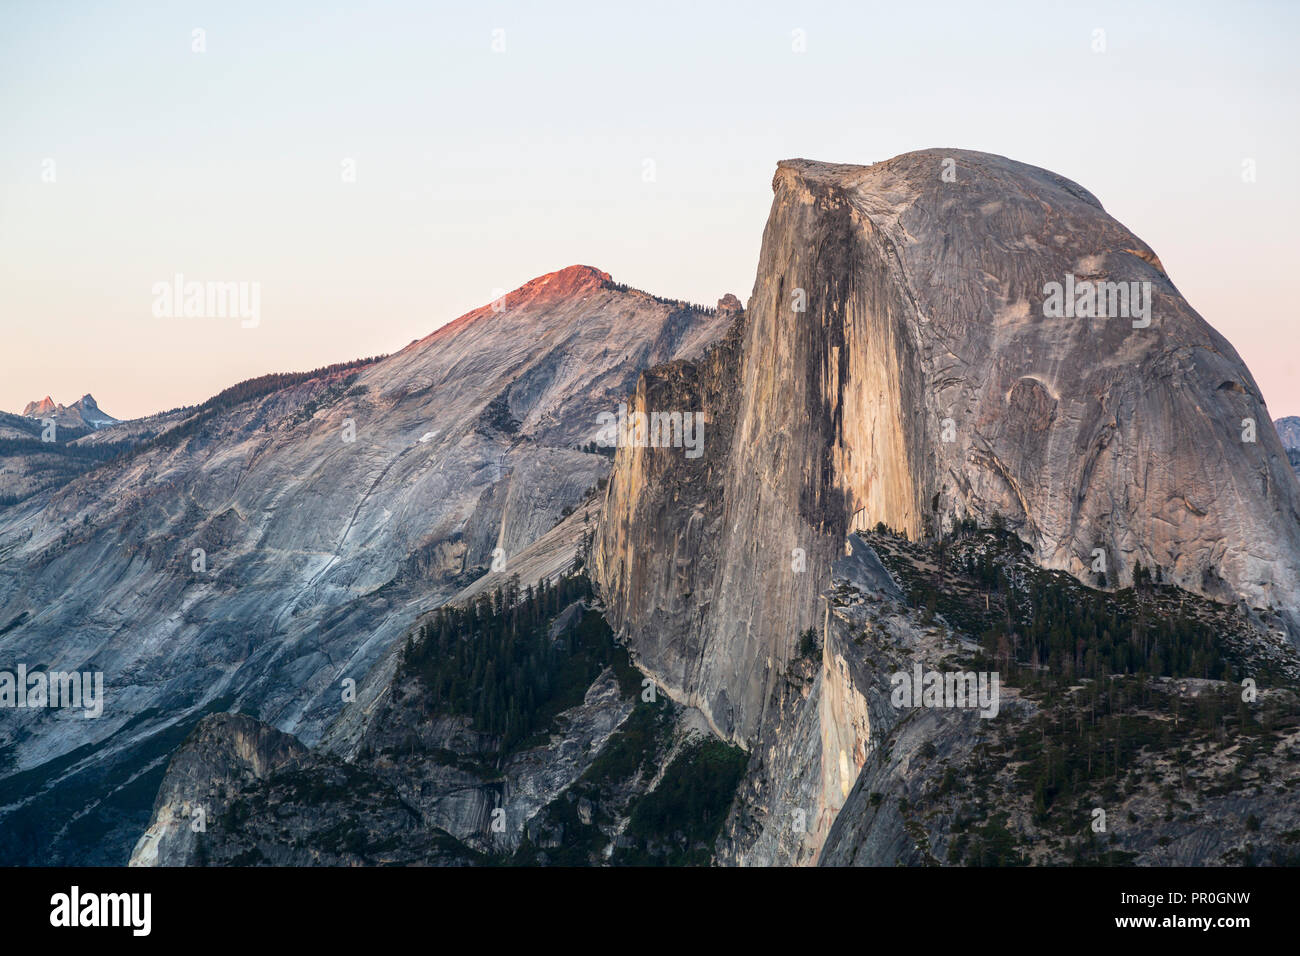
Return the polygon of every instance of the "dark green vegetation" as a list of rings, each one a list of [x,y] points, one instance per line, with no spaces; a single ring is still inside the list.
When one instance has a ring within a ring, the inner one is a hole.
[[[197,406],[184,406],[171,410],[165,414],[186,411],[198,413],[217,413],[266,396],[276,391],[326,376],[363,367],[379,361],[386,356],[379,355],[365,358],[323,366],[307,372],[283,373],[271,373],[243,381],[227,388]]]
[[[1004,693],[1014,685],[1029,705],[980,724],[981,738],[968,762],[927,766],[925,796],[910,812],[951,814],[945,862],[970,865],[1174,863],[1199,859],[1208,833],[1221,848],[1216,863],[1300,864],[1300,849],[1284,840],[1289,802],[1297,784],[1300,695],[1284,664],[1260,657],[1254,627],[1240,608],[1216,604],[1162,582],[1160,571],[1135,570],[1136,586],[1113,592],[1089,588],[1066,574],[1031,566],[1019,541],[1003,530],[966,527],[945,541],[920,545],[881,531],[867,537],[925,622],[937,616],[979,642],[966,666],[1000,672]],[[1257,700],[1242,687],[1248,677],[1260,690]],[[1105,812],[1105,830],[1094,830],[1097,809]],[[1248,819],[1239,809],[1247,798],[1256,812]]]
[[[613,666],[623,681],[639,684],[623,650],[615,645],[604,617],[575,607],[576,625],[550,638],[551,621],[574,602],[591,599],[591,586],[584,574],[520,591],[515,580],[465,607],[441,608],[410,637],[403,652],[399,674],[417,678],[428,688],[427,712],[470,716],[476,731],[500,737],[500,753],[507,754],[549,730],[555,715],[582,702],[586,690],[606,666]]]
[[[945,768],[929,795],[954,808],[947,862],[974,865],[1009,865],[1027,861],[1081,865],[1124,865],[1137,862],[1139,853],[1154,854],[1146,861],[1177,862],[1181,840],[1195,854],[1207,831],[1224,839],[1226,848],[1213,863],[1300,865],[1300,848],[1285,845],[1282,832],[1296,786],[1294,734],[1300,725],[1300,696],[1281,690],[1249,705],[1233,685],[1204,681],[1190,697],[1176,682],[1122,677],[1088,683],[1072,692],[1037,696],[1038,710],[1025,720],[992,721],[970,764]],[[1238,809],[1247,798],[1258,813],[1250,826]],[[1105,831],[1094,831],[1098,808],[1106,813]],[[1018,825],[1007,828],[1008,810],[1016,816]]]
[[[410,637],[398,673],[418,679],[427,690],[428,712],[469,715],[476,730],[500,736],[502,755],[545,741],[558,713],[581,702],[588,687],[606,666],[613,668],[624,697],[636,700],[633,710],[577,781],[537,814],[509,863],[524,865],[586,865],[617,864],[706,865],[748,759],[742,750],[711,740],[692,739],[677,749],[673,743],[681,708],[663,696],[643,694],[643,675],[631,665],[600,613],[571,605],[591,600],[591,585],[585,574],[576,574],[520,592],[514,581],[464,608],[441,608]],[[622,823],[626,824],[617,848],[610,847]]]
[[[718,312],[716,306],[699,305],[682,300],[666,298],[626,284],[612,281],[607,281],[605,287],[621,292],[634,292],[648,297],[661,304],[677,307],[671,319],[682,321],[691,321],[693,317],[691,311],[706,315],[714,315]]]
[[[806,629],[801,633],[798,646],[799,657],[810,661],[818,661],[821,650],[815,629],[810,627]]]
[[[0,439],[0,461],[13,457],[23,457],[28,463],[26,470],[37,490],[64,484],[102,463],[113,459],[130,448],[130,442],[87,444],[76,444],[77,440],[91,434],[93,430],[59,426],[54,430],[52,442],[41,440],[44,428],[40,420],[3,413],[2,420],[4,425],[25,433],[31,437]],[[29,495],[0,495],[0,507],[7,507],[26,499]]]
[[[695,739],[688,742],[668,767],[658,786],[634,806],[625,834],[631,844],[620,846],[614,854],[611,862],[622,865],[707,866],[712,860],[713,848],[747,764],[749,756],[741,749],[713,739]]]
[[[517,434],[523,423],[514,418],[508,406],[507,393],[503,393],[492,400],[486,407],[481,416],[481,422],[486,429],[507,434]]]
[[[592,454],[599,454],[612,459],[615,457],[617,449],[614,444],[604,445],[595,441],[592,441],[578,447],[577,450]]]
[[[579,573],[521,591],[513,580],[467,606],[441,608],[423,622],[402,649],[392,681],[351,763],[319,752],[240,789],[210,823],[201,854],[210,863],[301,865],[305,863],[388,865],[416,862],[453,865],[707,865],[748,758],[744,751],[698,735],[680,736],[681,707],[650,691],[598,611],[587,606],[592,594],[586,576]],[[583,701],[594,679],[611,668],[629,714],[585,765],[574,765],[575,780],[529,820],[513,853],[488,832],[445,831],[447,800],[477,789],[490,807],[501,806],[511,756],[564,734],[568,723],[557,715]],[[474,734],[443,736],[427,732],[448,714],[468,719]]]
[[[318,368],[309,372],[293,373],[274,373],[241,382],[224,390],[193,409],[194,413],[182,423],[133,448],[130,453],[131,457],[153,448],[174,448],[187,438],[196,437],[202,440],[211,435],[209,424],[225,411],[271,394],[277,391],[324,377],[364,367],[377,361],[383,356],[375,356]],[[298,410],[296,422],[306,421],[321,407],[342,396],[354,382],[358,374],[354,372],[333,386],[323,395]],[[189,411],[188,407],[172,411]]]
[[[642,700],[580,779],[532,819],[524,839],[510,863],[517,865],[575,866],[603,865],[630,866],[706,866],[711,863],[715,844],[749,760],[744,750],[710,738],[690,736],[674,750],[674,727],[682,711],[678,705],[661,698],[653,702]]]
[[[1114,592],[1089,588],[1065,572],[1043,570],[1028,562],[1025,547],[1011,532],[976,528],[966,523],[953,536],[929,545],[917,545],[891,535],[873,534],[872,545],[928,622],[937,613],[955,628],[979,640],[983,651],[979,664],[999,669],[1004,680],[1031,688],[1063,688],[1084,678],[1096,680],[1116,674],[1237,680],[1246,675],[1243,661],[1220,638],[1225,628],[1248,626],[1237,611],[1161,583],[1159,574],[1136,568],[1137,586]]]
[[[654,703],[640,701],[583,775],[530,821],[520,846],[510,861],[512,865],[545,866],[592,866],[606,864],[613,832],[647,786],[671,748],[673,724],[680,710],[671,701],[663,700]]]

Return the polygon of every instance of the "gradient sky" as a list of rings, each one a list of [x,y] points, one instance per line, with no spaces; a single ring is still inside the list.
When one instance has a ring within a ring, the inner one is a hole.
[[[593,264],[636,288],[710,304],[727,291],[750,296],[775,161],[792,156],[866,164],[926,146],[983,149],[1051,169],[1079,182],[1156,251],[1183,296],[1239,349],[1260,384],[1273,417],[1300,413],[1295,300],[1286,284],[1297,274],[1300,134],[1300,11],[1285,3],[699,3],[596,3],[66,2],[4,0],[0,15],[0,409],[14,411],[47,394],[66,404],[91,391],[108,413],[127,418],[202,400],[240,379],[392,351],[530,278],[575,263]],[[237,319],[155,319],[151,286],[180,272],[193,279],[261,282],[261,326],[242,330]],[[343,159],[355,160],[356,183],[342,183]],[[206,53],[191,51],[193,29],[205,30]],[[1255,160],[1256,182],[1242,182],[1242,160]],[[792,51],[793,30],[805,31],[806,53]],[[1094,29],[1105,30],[1105,53],[1092,52]],[[41,181],[44,160],[54,159],[55,183]],[[493,52],[493,30],[504,30],[505,52]],[[655,181],[643,181],[644,160],[655,161]]]

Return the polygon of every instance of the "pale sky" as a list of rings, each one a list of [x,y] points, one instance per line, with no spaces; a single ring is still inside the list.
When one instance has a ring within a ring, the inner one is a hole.
[[[1300,133],[1299,13],[1288,3],[700,3],[601,3],[61,2],[4,0],[0,15],[0,409],[15,411],[47,394],[66,405],[90,391],[109,414],[130,418],[206,398],[240,379],[393,351],[525,280],[579,262],[653,293],[711,304],[728,291],[749,298],[777,160],[792,157],[867,164],[928,146],[985,150],[1051,169],[1079,182],[1156,251],[1183,296],[1246,358],[1274,417],[1300,413],[1294,298],[1285,284],[1297,273]],[[244,329],[237,318],[155,318],[152,288],[179,273],[196,280],[260,282],[261,323]],[[355,183],[342,181],[346,159],[354,161]],[[1244,161],[1254,161],[1255,182],[1243,182]]]

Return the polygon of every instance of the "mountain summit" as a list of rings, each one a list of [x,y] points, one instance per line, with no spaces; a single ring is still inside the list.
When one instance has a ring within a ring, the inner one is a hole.
[[[38,402],[30,402],[24,409],[22,413],[23,417],[40,417],[56,410],[58,407],[48,395]]]
[[[61,427],[84,428],[95,430],[119,423],[119,420],[102,411],[91,394],[86,394],[82,398],[68,406],[57,404],[48,395],[38,402],[30,402],[22,412],[22,417],[35,418],[54,417]]]
[[[933,148],[863,167],[791,159],[780,163],[744,332],[730,356],[700,365],[695,375],[648,373],[637,395],[637,411],[710,401],[711,438],[700,462],[620,448],[592,563],[614,625],[674,696],[700,705],[722,737],[753,743],[773,686],[797,651],[798,634],[823,620],[821,596],[849,531],[884,525],[917,541],[969,521],[1012,529],[1043,568],[1066,571],[1086,583],[1126,587],[1154,568],[1165,581],[1218,601],[1280,609],[1293,641],[1300,637],[1300,488],[1251,373],[1231,345],[1187,304],[1149,247],[1110,215],[1088,190],[1052,172],[988,153]],[[1055,308],[1062,288],[1073,291],[1069,310]]]
[[[134,807],[90,809],[107,831],[97,848],[55,835],[88,805],[66,801],[105,774],[134,773],[171,748],[205,712],[234,708],[253,712],[312,743],[341,706],[339,680],[360,679],[413,620],[485,574],[507,577],[521,552],[561,522],[609,472],[610,458],[591,449],[601,413],[614,413],[646,367],[697,356],[725,330],[732,317],[619,286],[600,270],[578,265],[537,278],[387,357],[322,373],[166,419],[147,443],[53,491],[0,511],[0,542],[7,548],[0,589],[5,650],[16,660],[59,660],[71,669],[93,661],[114,696],[102,719],[55,725],[24,709],[0,724],[0,749],[51,788],[26,800],[0,798],[0,862],[21,859],[36,839],[46,860],[124,862],[148,814],[147,797]],[[98,409],[90,396],[56,415],[61,426],[73,410],[92,421]],[[76,766],[56,758],[86,744]]]

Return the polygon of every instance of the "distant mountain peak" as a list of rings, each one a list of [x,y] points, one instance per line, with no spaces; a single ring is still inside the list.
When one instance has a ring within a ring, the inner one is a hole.
[[[38,417],[49,413],[56,410],[57,406],[49,395],[48,395],[38,402],[30,402],[24,409],[22,413],[23,417]]]
[[[104,412],[91,394],[87,393],[80,399],[68,406],[58,404],[48,395],[38,402],[29,402],[22,412],[23,417],[38,418],[53,416],[59,419],[60,424],[75,427],[83,427],[95,429],[118,423],[119,420]]]

